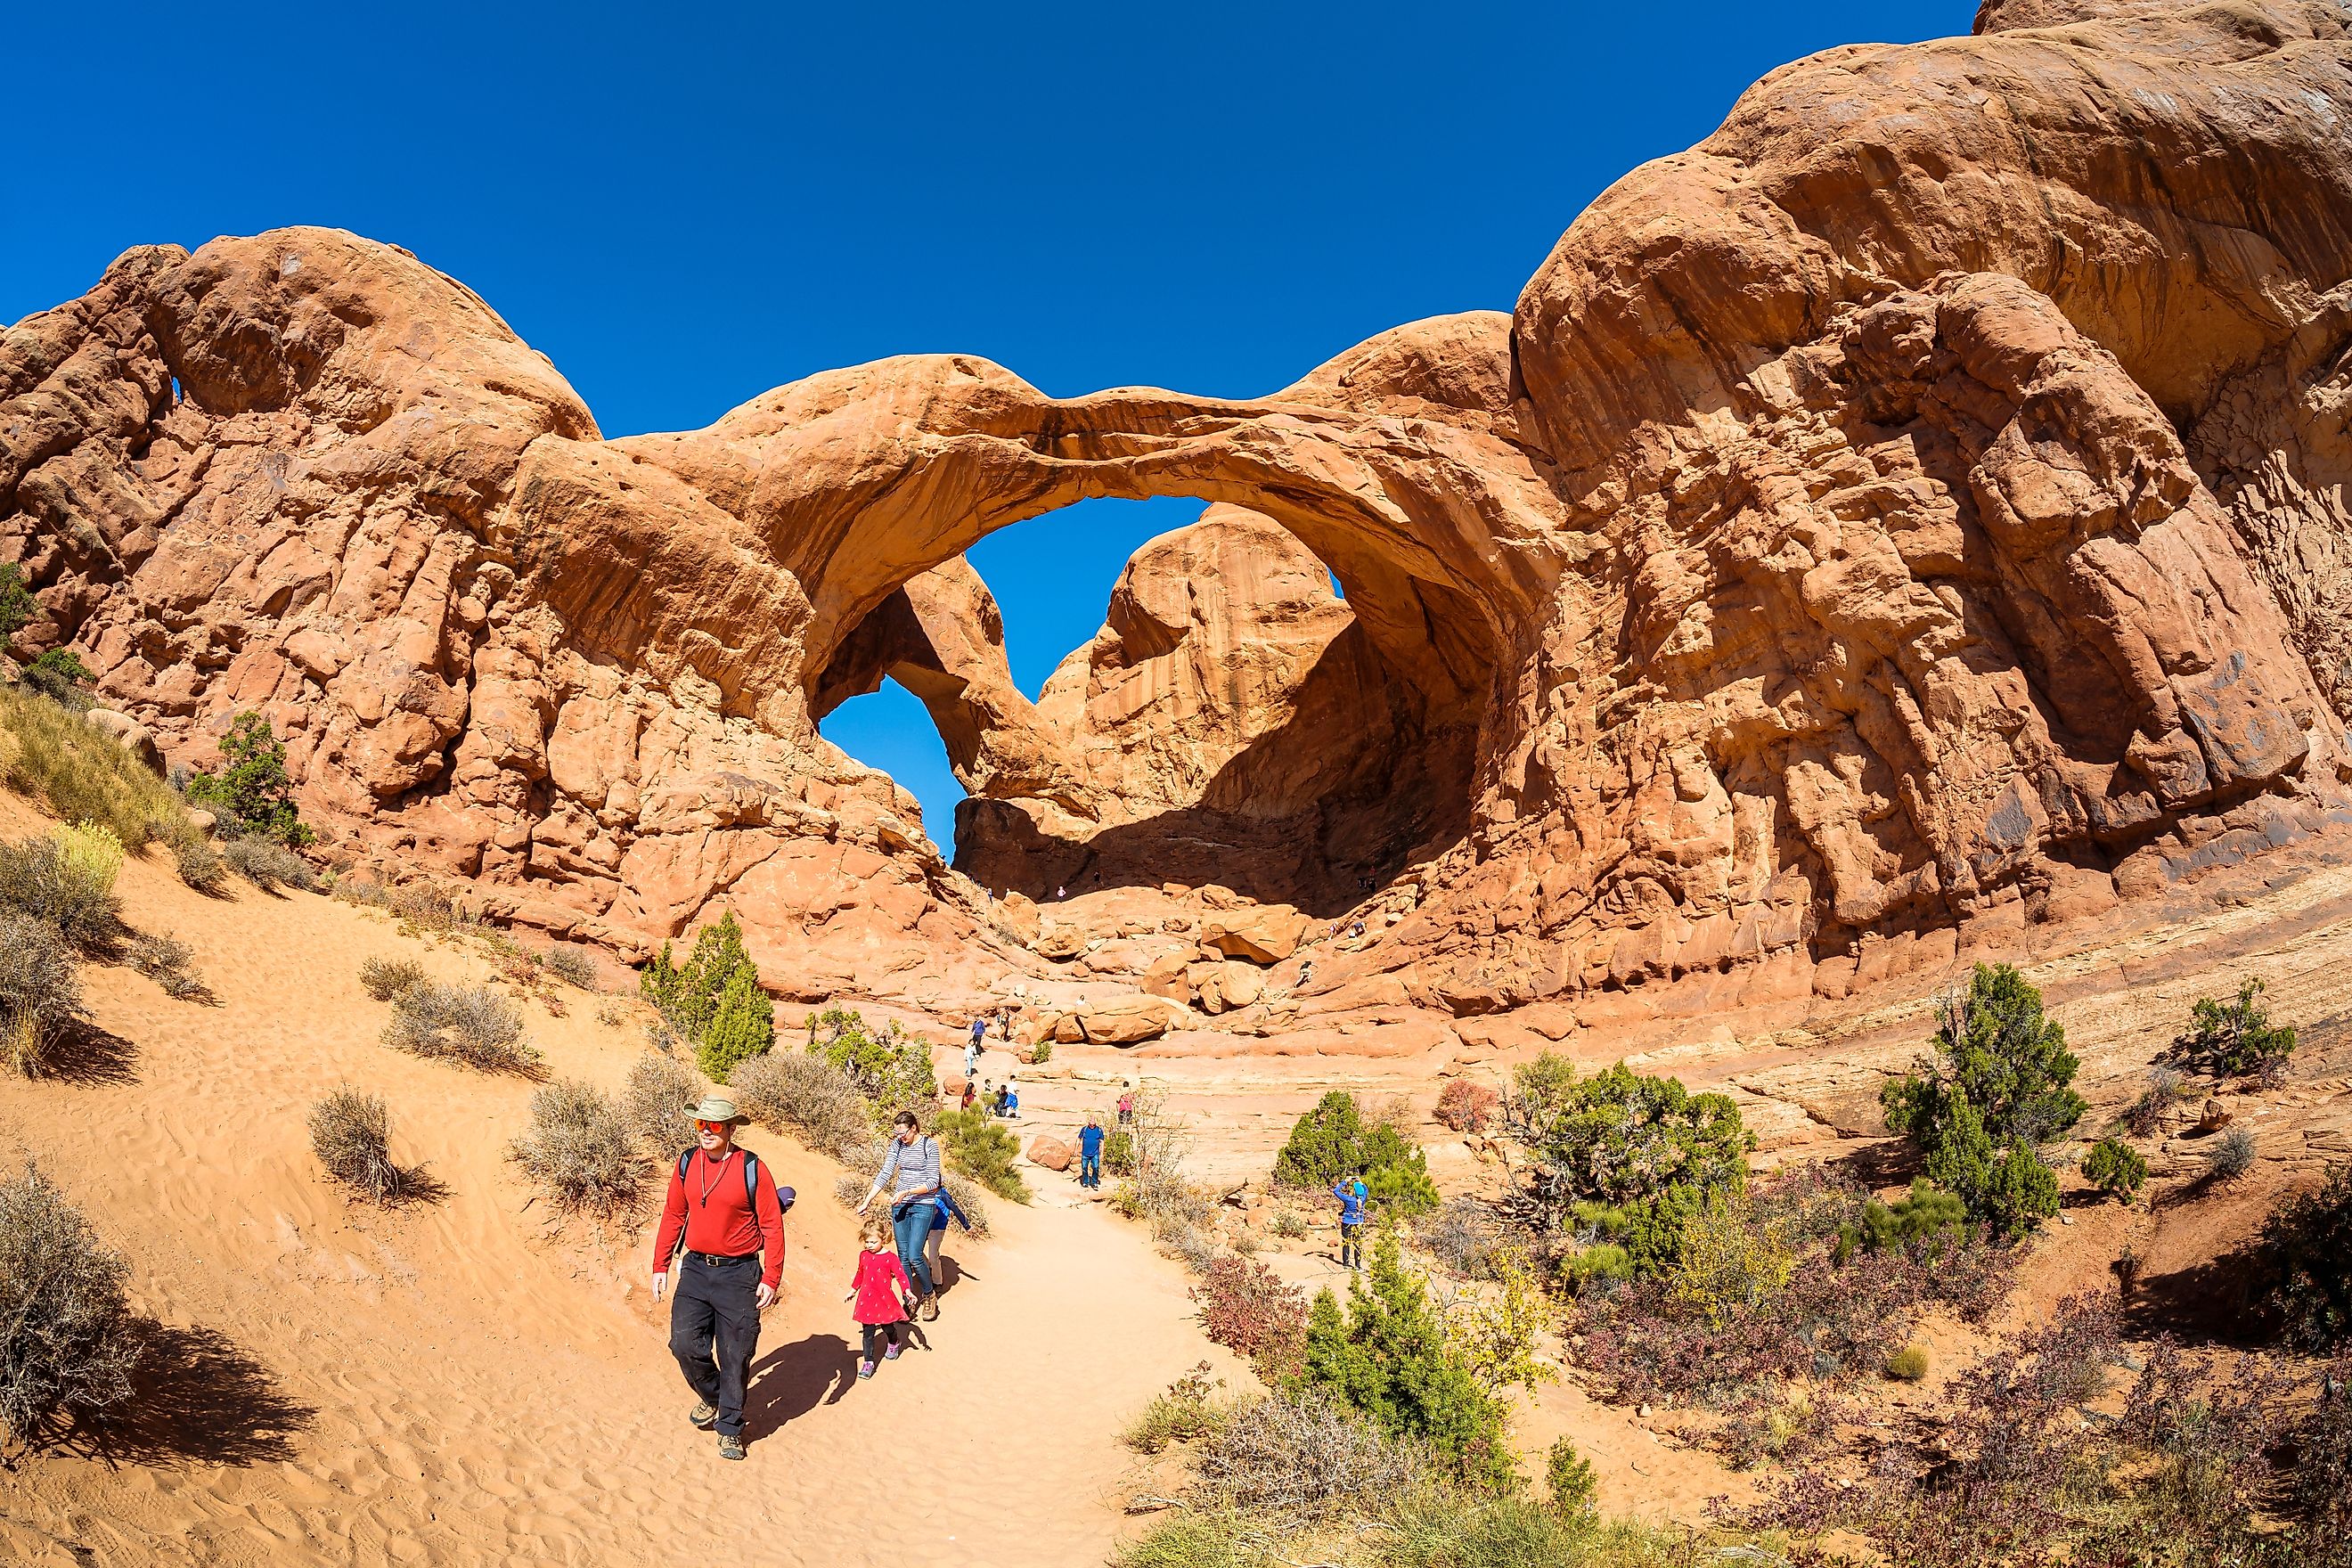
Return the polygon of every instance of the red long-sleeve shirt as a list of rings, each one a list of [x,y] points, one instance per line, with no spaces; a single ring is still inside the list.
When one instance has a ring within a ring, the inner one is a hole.
[[[764,1252],[762,1279],[772,1289],[780,1284],[785,1247],[778,1190],[764,1161],[756,1173],[756,1207],[747,1203],[741,1150],[732,1149],[719,1162],[697,1148],[686,1162],[684,1178],[673,1164],[656,1249],[655,1272],[666,1272],[679,1243],[681,1229],[688,1250],[734,1258],[758,1251]]]

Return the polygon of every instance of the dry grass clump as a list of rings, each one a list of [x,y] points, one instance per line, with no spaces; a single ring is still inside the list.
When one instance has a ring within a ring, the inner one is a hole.
[[[329,891],[331,897],[339,901],[369,908],[389,908],[392,900],[390,892],[381,881],[347,875],[337,877]]]
[[[193,835],[172,845],[177,872],[184,885],[204,894],[217,895],[226,890],[227,865],[207,837]]]
[[[1915,1383],[1924,1380],[1929,1369],[1929,1354],[1923,1346],[1914,1343],[1889,1353],[1885,1367],[1887,1377],[1896,1381]]]
[[[699,1077],[676,1059],[647,1054],[632,1067],[622,1097],[623,1117],[634,1136],[667,1157],[696,1145],[696,1129],[688,1108],[703,1093]]]
[[[307,1121],[313,1151],[329,1173],[378,1204],[391,1204],[404,1194],[408,1177],[391,1159],[388,1150],[389,1116],[382,1096],[341,1085],[313,1104]]]
[[[381,1002],[391,1002],[425,979],[422,965],[412,958],[371,957],[362,961],[359,973],[361,983],[371,997]]]
[[[1211,1364],[1204,1360],[1158,1394],[1124,1427],[1120,1437],[1129,1447],[1148,1455],[1160,1454],[1172,1443],[1193,1441],[1221,1430],[1233,1415],[1232,1403],[1217,1395],[1215,1390],[1223,1386],[1223,1379],[1213,1379]]]
[[[383,1035],[385,1045],[425,1057],[452,1059],[486,1070],[536,1075],[542,1059],[540,1053],[523,1037],[524,1019],[519,1006],[485,986],[447,984],[423,979],[394,997],[394,1015]]]
[[[565,1079],[541,1088],[531,1098],[530,1128],[509,1144],[509,1153],[565,1212],[590,1212],[608,1220],[634,1209],[642,1193],[646,1168],[619,1104],[607,1093],[585,1081]]]
[[[0,842],[0,905],[52,925],[72,944],[89,952],[108,952],[121,936],[120,905],[111,889],[122,851],[110,834],[69,827],[13,844]]]
[[[1430,1466],[1427,1452],[1417,1444],[1389,1437],[1325,1393],[1310,1390],[1267,1396],[1233,1415],[1212,1434],[1198,1456],[1198,1489],[1216,1505],[1302,1522],[1352,1510],[1368,1510],[1401,1493],[1424,1477]]]
[[[215,999],[203,980],[188,967],[194,955],[187,945],[170,936],[158,933],[135,936],[130,943],[127,961],[131,968],[155,981],[173,999],[209,1003]]]
[[[549,973],[564,984],[593,994],[599,989],[599,973],[594,958],[585,949],[569,945],[559,945],[550,948],[542,962]]]
[[[82,1004],[72,953],[54,926],[5,907],[0,907],[0,1068],[28,1079],[44,1076],[48,1050],[67,1024],[80,1013]]]
[[[128,1398],[140,1343],[124,1289],[129,1269],[120,1256],[108,1249],[59,1188],[27,1163],[18,1176],[0,1179],[0,1429],[19,1448],[40,1437],[58,1416],[72,1411],[99,1411]]]
[[[275,890],[283,884],[302,890],[316,890],[318,877],[307,861],[287,846],[261,837],[247,837],[229,839],[220,853],[228,868],[265,890]]]
[[[427,882],[412,882],[395,889],[389,894],[389,906],[400,920],[422,929],[443,933],[454,932],[477,924],[455,893]]]
[[[874,1138],[871,1105],[854,1079],[816,1054],[788,1050],[772,1050],[738,1064],[729,1081],[740,1111],[759,1125],[793,1133],[809,1147],[850,1163]]]
[[[868,1178],[853,1170],[845,1173],[836,1178],[834,1189],[835,1200],[843,1207],[854,1210],[863,1199],[868,1188]]]
[[[136,847],[159,838],[176,845],[201,839],[178,795],[124,747],[92,728],[78,714],[28,693],[0,686],[0,729],[15,742],[0,768],[0,781],[23,794],[38,797],[60,819],[104,826],[125,846]]]
[[[987,1206],[982,1188],[968,1178],[954,1173],[946,1173],[942,1180],[951,1200],[964,1214],[973,1234],[982,1236],[990,1234]],[[952,1226],[953,1220],[944,1222]]]

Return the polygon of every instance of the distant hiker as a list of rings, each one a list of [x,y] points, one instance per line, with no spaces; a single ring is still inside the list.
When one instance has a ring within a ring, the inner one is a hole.
[[[1131,1126],[1134,1119],[1132,1090],[1121,1093],[1117,1102],[1117,1119],[1118,1126],[1125,1128]]]
[[[1003,1089],[999,1112],[1002,1117],[1008,1119],[1018,1119],[1019,1100],[1016,1083],[1008,1079]]]
[[[698,1428],[717,1431],[721,1458],[742,1460],[743,1394],[760,1334],[760,1312],[775,1300],[786,1249],[781,1216],[791,1198],[781,1194],[768,1169],[751,1152],[734,1147],[735,1128],[743,1121],[732,1101],[714,1095],[691,1107],[698,1146],[683,1153],[673,1167],[656,1243],[652,1284],[656,1303],[666,1291],[671,1261],[682,1243],[687,1250],[672,1306],[670,1348],[699,1400],[688,1417]]]
[[[961,1095],[960,1109],[968,1110],[972,1108],[977,1098],[975,1087],[971,1078],[967,1075]]]
[[[1351,938],[1360,939],[1366,934],[1366,922],[1358,918],[1352,924],[1349,931]]]
[[[1066,900],[1067,897],[1066,886],[1057,885],[1055,896],[1056,901]]]
[[[940,1264],[940,1253],[944,1237],[950,1219],[961,1224],[968,1233],[972,1227],[970,1218],[957,1204],[943,1181],[935,1200],[938,1212],[926,1243],[925,1260],[928,1272],[936,1289],[943,1279]]]
[[[891,1248],[891,1226],[877,1215],[866,1220],[860,1233],[862,1247],[850,1291],[844,1300],[854,1302],[853,1316],[861,1327],[862,1354],[857,1374],[861,1379],[872,1377],[877,1364],[875,1352],[877,1335],[887,1342],[883,1359],[898,1359],[908,1315],[903,1299],[915,1295],[901,1259]]]
[[[901,1110],[894,1120],[894,1140],[886,1161],[857,1211],[863,1215],[887,1182],[892,1184],[891,1212],[898,1258],[914,1283],[919,1300],[918,1315],[926,1321],[937,1319],[935,1289],[924,1261],[925,1244],[937,1214],[936,1206],[929,1201],[943,1185],[940,1150],[936,1139],[921,1135],[918,1120],[912,1111]]]
[[[1105,1136],[1097,1116],[1089,1115],[1086,1125],[1078,1134],[1080,1159],[1080,1180],[1083,1187],[1099,1188],[1101,1181],[1101,1155]]]
[[[970,1077],[982,1053],[989,1022],[988,1016],[982,1014],[975,1016],[971,1025],[970,1039],[965,1051],[965,1077]]]
[[[1343,1267],[1360,1271],[1362,1265],[1361,1237],[1369,1193],[1360,1170],[1355,1175],[1343,1177],[1333,1186],[1332,1193],[1340,1202],[1340,1261]]]
[[[1302,963],[1296,988],[1303,988],[1312,981],[1313,965],[1312,961]]]

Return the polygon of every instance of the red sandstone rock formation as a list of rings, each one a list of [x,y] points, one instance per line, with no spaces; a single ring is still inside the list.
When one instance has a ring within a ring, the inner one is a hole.
[[[1404,877],[1416,912],[1318,967],[1309,993],[1433,999],[1466,1013],[1675,975],[1707,975],[1726,998],[1824,987],[1950,953],[1986,931],[2092,910],[2322,827],[2343,812],[2347,755],[2347,297],[2352,256],[2352,56],[2338,12],[2317,4],[1989,3],[1974,39],[1830,51],[1759,82],[1706,143],[1622,179],[1570,226],[1509,318],[1478,313],[1397,328],[1258,403],[1130,389],[1055,401],[982,360],[912,357],[819,375],[760,397],[704,431],[605,442],[562,380],[471,293],[396,249],[316,229],[126,254],[92,291],[0,339],[0,554],[26,561],[50,617],[24,644],[73,641],[110,699],[186,755],[238,708],[260,707],[289,739],[307,810],[352,836],[468,877],[516,917],[632,945],[677,931],[721,900],[741,910],[769,978],[793,989],[942,987],[1013,963],[898,792],[816,738],[814,713],[879,670],[958,668],[935,634],[954,558],[989,531],[1087,496],[1183,493],[1253,509],[1338,573],[1395,727],[1360,738],[1412,815],[1467,826]],[[1129,630],[1087,651],[1086,726],[964,686],[940,693],[990,795],[1066,805],[1106,777],[1191,788],[1180,704],[1124,705],[1121,679],[1162,659],[1148,593]],[[1333,776],[1332,736],[1240,724],[1249,776],[1309,793]],[[1311,684],[1275,681],[1241,709],[1307,708]],[[1257,636],[1260,605],[1183,617]],[[1466,760],[1411,773],[1405,736]]]

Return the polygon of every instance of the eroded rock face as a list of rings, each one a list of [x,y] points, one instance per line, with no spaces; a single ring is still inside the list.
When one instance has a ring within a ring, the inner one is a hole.
[[[315,229],[127,254],[92,291],[0,339],[0,555],[25,560],[50,617],[24,644],[72,641],[118,706],[196,761],[233,710],[257,706],[288,738],[307,810],[361,839],[467,876],[518,917],[637,945],[733,903],[776,984],[907,992],[1027,963],[923,836],[911,800],[816,737],[816,712],[878,671],[957,668],[936,632],[966,584],[946,565],[987,531],[1091,495],[1188,494],[1251,509],[1340,575],[1352,620],[1295,679],[1330,612],[1288,589],[1301,557],[1247,574],[1197,561],[1223,602],[1177,614],[1167,571],[1140,559],[1108,628],[1038,711],[964,681],[939,691],[991,794],[1119,831],[1087,784],[1213,801],[1225,768],[1287,807],[1348,777],[1348,752],[1265,744],[1305,714],[1358,726],[1407,722],[1460,742],[1463,765],[1393,781],[1412,816],[1458,823],[1402,879],[1413,912],[1317,965],[1308,998],[1402,991],[1467,1013],[1697,973],[1732,997],[1843,987],[2032,920],[2080,914],[2324,827],[2345,808],[2347,630],[2344,280],[2352,271],[2352,57],[2339,10],[2316,4],[1993,0],[1974,39],[1829,51],[1759,83],[1704,144],[1623,179],[1571,226],[1508,318],[1482,312],[1400,327],[1254,404],[1131,389],[1055,401],[982,360],[918,356],[823,374],[761,396],[701,432],[605,442],[563,381],[469,292],[394,248]],[[1365,662],[1318,708],[1322,668],[1353,637]]]

